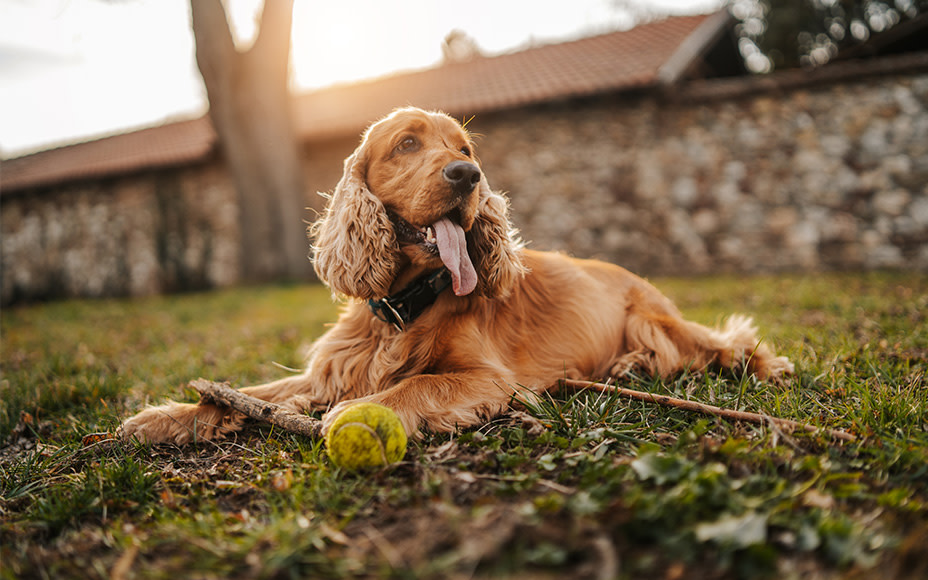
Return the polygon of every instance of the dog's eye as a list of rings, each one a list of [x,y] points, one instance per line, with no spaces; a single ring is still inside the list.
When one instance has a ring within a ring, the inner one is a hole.
[[[413,137],[406,137],[397,145],[395,149],[397,152],[404,153],[412,152],[418,149],[419,144],[417,140]]]
[[[471,156],[471,151],[469,147],[465,146],[460,149],[461,153],[466,156],[469,157]]]

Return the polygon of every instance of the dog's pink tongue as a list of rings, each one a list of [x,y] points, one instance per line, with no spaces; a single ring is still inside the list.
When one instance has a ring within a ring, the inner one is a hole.
[[[467,252],[465,233],[460,225],[454,223],[445,217],[432,225],[434,230],[441,259],[452,275],[453,289],[456,296],[464,296],[470,293],[475,289],[477,281],[477,274]]]

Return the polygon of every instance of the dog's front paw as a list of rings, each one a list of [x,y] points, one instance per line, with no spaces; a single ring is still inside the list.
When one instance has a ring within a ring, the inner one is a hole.
[[[181,422],[183,411],[181,405],[169,404],[143,410],[122,423],[118,431],[119,436],[123,439],[130,440],[134,438],[146,443],[171,443],[182,445],[190,442],[193,437],[193,430]]]
[[[197,440],[215,440],[241,428],[245,418],[242,414],[211,404],[193,404],[169,403],[164,405],[143,410],[123,423],[119,430],[120,436],[124,439],[136,438],[142,441],[152,443],[171,443],[182,445]]]

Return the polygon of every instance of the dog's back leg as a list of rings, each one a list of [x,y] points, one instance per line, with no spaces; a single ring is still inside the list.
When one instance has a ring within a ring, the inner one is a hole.
[[[729,318],[721,328],[712,329],[697,323],[685,320],[673,313],[633,307],[628,310],[625,332],[625,354],[619,357],[612,366],[612,376],[618,376],[635,368],[640,369],[649,374],[664,377],[683,371],[693,370],[700,371],[713,364],[732,369],[745,368],[762,379],[773,378],[793,372],[793,366],[785,357],[778,357],[765,345],[758,340],[756,330],[750,318],[736,315]]]

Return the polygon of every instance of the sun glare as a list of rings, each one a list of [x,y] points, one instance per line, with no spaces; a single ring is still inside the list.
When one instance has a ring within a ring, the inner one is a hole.
[[[224,0],[224,6],[236,46],[240,50],[246,50],[254,41],[257,35],[259,14],[264,2],[263,0]]]

